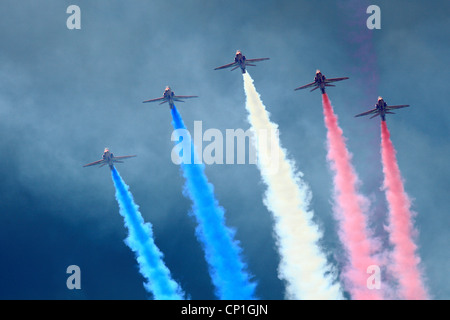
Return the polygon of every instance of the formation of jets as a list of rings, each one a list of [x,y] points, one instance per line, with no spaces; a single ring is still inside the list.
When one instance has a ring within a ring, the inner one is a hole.
[[[124,163],[121,160],[129,158],[136,157],[136,155],[124,156],[115,157],[109,150],[108,148],[105,148],[101,159],[91,163],[89,163],[83,166],[83,167],[87,167],[96,165],[100,165],[100,167],[102,167],[107,164],[108,164],[111,170],[113,169],[114,163]]]
[[[392,110],[407,107],[409,107],[409,105],[402,105],[388,106],[381,96],[379,97],[374,109],[373,109],[354,116],[357,117],[369,115],[373,115],[369,118],[375,118],[373,117],[380,116],[383,122],[384,120],[385,122],[385,115],[388,114],[396,114],[390,110]]]
[[[314,82],[305,85],[294,89],[294,90],[307,89],[305,88],[315,87],[311,90],[311,92],[319,88],[321,89],[323,95],[325,92],[325,87],[336,86],[329,83],[350,79],[348,77],[334,78],[327,79],[321,72],[320,70],[317,70],[314,78]]]
[[[195,98],[199,96],[176,96],[169,86],[167,86],[164,92],[162,97],[143,101],[143,103],[152,102],[156,102],[163,101],[159,104],[167,103],[168,101],[171,110],[174,106],[174,101],[181,102],[185,102],[181,99],[184,99]]]
[[[309,91],[313,91],[319,88],[321,89],[322,94],[325,94],[325,87],[336,86],[331,83],[349,79],[348,77],[332,78],[327,79],[321,72],[320,70],[317,70],[314,78],[314,82],[296,88],[293,90],[299,90],[309,88],[313,88]],[[388,106],[381,96],[379,97],[374,109],[356,115],[355,117],[359,117],[369,115],[373,115],[369,118],[380,116],[382,121],[385,121],[385,114],[395,114],[391,110],[407,107],[410,105],[402,105]],[[232,68],[231,71],[240,68],[243,74],[246,73],[246,66],[255,66],[255,62],[267,60],[271,58],[266,58],[248,59],[238,50],[235,55],[234,62],[216,68],[213,70]],[[199,96],[176,96],[169,86],[167,86],[162,97],[143,101],[143,103],[154,102],[160,102],[160,104],[168,103],[172,110],[174,107],[174,102],[184,102],[183,99],[195,98]],[[105,148],[102,159],[85,165],[82,167],[87,167],[97,165],[103,166],[108,164],[111,170],[115,163],[123,163],[121,160],[137,156],[136,155],[115,157],[109,150],[108,148]]]
[[[214,70],[218,70],[232,67],[231,71],[236,70],[234,69],[241,68],[242,74],[246,73],[246,66],[257,66],[252,63],[267,60],[271,59],[270,58],[266,58],[248,59],[238,50],[235,55],[234,62],[215,68]]]

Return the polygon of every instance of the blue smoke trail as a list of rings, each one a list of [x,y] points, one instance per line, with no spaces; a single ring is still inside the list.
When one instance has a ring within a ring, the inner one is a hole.
[[[211,278],[216,290],[215,294],[221,299],[228,300],[246,300],[255,299],[254,291],[257,284],[250,282],[246,264],[241,261],[241,251],[238,241],[233,240],[235,232],[225,226],[224,209],[218,205],[218,201],[215,198],[213,185],[209,183],[205,174],[203,164],[197,164],[193,142],[191,140],[189,144],[191,148],[191,159],[190,163],[181,162],[181,166],[183,175],[186,180],[184,192],[189,196],[193,203],[193,212],[198,224],[196,231],[197,238],[201,243],[205,252],[205,257],[208,264]],[[172,110],[173,124],[174,128],[187,130],[180,115],[174,105]]]
[[[150,223],[145,223],[138,209],[139,208],[134,202],[132,195],[129,191],[129,187],[124,183],[117,170],[113,167],[111,170],[113,180],[116,190],[116,198],[119,204],[120,210],[120,214],[124,217],[125,225],[129,229],[129,234],[125,241],[128,246],[136,253],[137,259],[140,266],[140,273],[149,281],[143,285],[147,291],[153,293],[154,299],[159,300],[179,300],[183,299],[183,293],[179,286],[171,277],[169,269],[166,267],[162,259],[163,255],[154,243],[153,236],[152,227]]]

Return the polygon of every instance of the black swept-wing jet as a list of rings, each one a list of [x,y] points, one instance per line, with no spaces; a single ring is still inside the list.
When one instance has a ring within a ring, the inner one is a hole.
[[[185,102],[181,99],[184,99],[195,98],[199,96],[178,96],[174,94],[174,93],[169,86],[167,86],[164,92],[162,97],[143,101],[143,103],[152,102],[156,102],[163,101],[159,104],[167,103],[168,102],[171,109],[173,109],[174,103],[174,101],[181,102]]]
[[[124,156],[115,157],[109,150],[108,148],[105,148],[101,159],[97,161],[84,165],[83,167],[87,167],[96,165],[100,165],[100,167],[102,167],[107,164],[109,165],[110,169],[113,169],[114,163],[124,163],[121,160],[133,157],[136,157],[136,155]]]
[[[382,121],[385,121],[385,115],[388,114],[396,114],[390,110],[398,109],[406,107],[409,107],[409,105],[402,105],[388,106],[381,96],[379,97],[374,109],[367,111],[357,115],[355,115],[355,117],[359,117],[369,115],[373,115],[370,117],[371,119],[377,116],[381,117]]]
[[[295,90],[297,90],[309,88],[313,87],[313,89],[309,91],[311,91],[311,92],[319,88],[320,88],[323,94],[325,93],[325,87],[334,87],[335,85],[329,83],[331,83],[344,80],[349,79],[348,77],[332,78],[327,79],[320,71],[321,70],[317,70],[315,75],[314,82],[305,85],[294,89]]]
[[[243,74],[246,73],[246,66],[257,66],[253,63],[266,60],[268,60],[271,58],[266,58],[248,59],[242,54],[240,50],[239,49],[236,53],[235,57],[234,62],[215,68],[214,70],[218,70],[228,68],[232,68],[231,71],[232,71],[240,67]]]

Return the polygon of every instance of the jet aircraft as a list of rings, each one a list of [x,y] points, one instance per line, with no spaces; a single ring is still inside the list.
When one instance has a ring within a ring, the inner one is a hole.
[[[136,155],[126,156],[122,156],[116,157],[110,152],[108,148],[105,148],[101,159],[97,161],[85,165],[82,167],[87,167],[96,165],[100,165],[100,167],[102,167],[107,164],[108,164],[111,170],[113,169],[114,163],[124,163],[121,160],[133,157],[136,157]]]
[[[241,68],[242,74],[246,73],[246,66],[256,66],[253,63],[266,60],[268,60],[271,58],[266,58],[248,59],[242,54],[240,50],[239,49],[236,53],[235,57],[234,62],[215,68],[214,70],[218,70],[232,67],[231,71],[236,70],[234,69]]]
[[[366,112],[359,114],[354,116],[357,117],[368,115],[373,115],[369,118],[375,118],[373,117],[380,116],[383,122],[384,120],[385,122],[385,115],[388,114],[396,114],[390,110],[397,109],[407,107],[409,107],[409,105],[404,105],[388,106],[381,96],[379,97],[374,109],[372,109]]]
[[[321,70],[317,70],[315,75],[314,82],[305,85],[297,88],[293,90],[298,90],[307,88],[314,87],[311,91],[311,92],[319,88],[321,89],[323,95],[325,92],[325,87],[329,87],[330,86],[334,87],[335,85],[330,84],[330,83],[344,80],[349,79],[348,77],[334,78],[327,79],[320,71]]]
[[[185,102],[181,99],[195,98],[199,96],[176,96],[169,86],[167,86],[164,92],[162,97],[154,99],[143,101],[143,103],[151,102],[155,102],[162,101],[160,104],[166,103],[168,102],[171,109],[173,109],[174,105],[174,101],[181,102]]]

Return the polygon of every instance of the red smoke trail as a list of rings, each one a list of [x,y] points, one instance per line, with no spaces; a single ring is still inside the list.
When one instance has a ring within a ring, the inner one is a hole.
[[[327,157],[330,162],[331,168],[334,173],[334,195],[335,201],[334,210],[336,217],[339,222],[339,236],[343,244],[348,255],[349,264],[344,270],[343,275],[345,286],[350,293],[353,299],[361,300],[376,299],[383,299],[380,290],[375,288],[371,289],[368,288],[368,279],[370,275],[368,272],[368,266],[381,266],[371,255],[375,247],[375,241],[370,239],[365,215],[363,211],[368,207],[369,203],[365,197],[359,194],[357,190],[358,178],[351,164],[351,154],[348,152],[342,130],[339,126],[337,116],[335,115],[326,92],[322,97],[325,124],[327,129],[328,151]]]
[[[412,239],[415,232],[412,221],[412,213],[410,210],[410,201],[404,189],[403,183],[396,157],[396,152],[390,138],[390,134],[385,121],[381,121],[381,147],[383,170],[385,176],[384,185],[389,208],[389,219],[390,239],[394,247],[392,254],[393,263],[392,270],[393,274],[399,280],[401,298],[410,300],[415,299],[427,299],[427,294],[422,282],[422,278],[418,266],[420,259],[415,253],[417,248]]]

